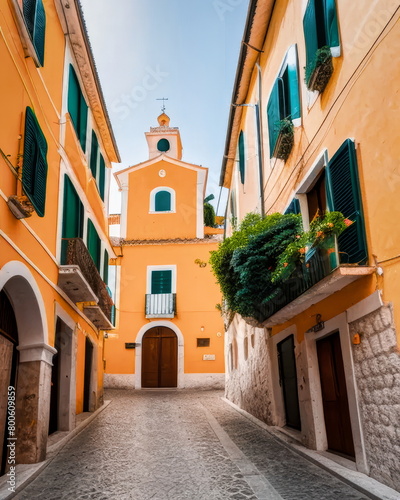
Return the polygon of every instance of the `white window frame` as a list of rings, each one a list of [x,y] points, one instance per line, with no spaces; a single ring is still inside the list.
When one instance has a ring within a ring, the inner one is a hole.
[[[146,294],[151,294],[151,281],[153,271],[161,271],[168,270],[172,271],[171,288],[171,293],[176,293],[177,281],[177,265],[152,265],[147,267],[147,275],[146,290]]]
[[[150,193],[150,204],[149,213],[152,214],[161,214],[176,213],[176,195],[175,190],[169,187],[165,186],[160,186],[158,187],[153,189]],[[162,192],[160,191],[165,191],[170,193],[171,197],[171,210],[167,211],[156,211],[155,208],[155,198],[157,193]]]

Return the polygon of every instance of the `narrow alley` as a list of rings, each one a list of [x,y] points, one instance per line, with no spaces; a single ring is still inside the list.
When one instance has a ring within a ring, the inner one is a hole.
[[[170,500],[283,499],[291,500],[334,499],[358,500],[369,498],[287,448],[264,430],[243,416],[223,400],[222,391],[138,391],[108,390],[106,396],[111,402],[106,409],[59,453],[36,479],[17,495],[16,499],[67,499]]]

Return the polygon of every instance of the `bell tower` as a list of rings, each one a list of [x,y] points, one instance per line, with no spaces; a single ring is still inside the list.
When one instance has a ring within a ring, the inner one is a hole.
[[[152,159],[163,154],[180,161],[182,157],[182,146],[179,129],[178,127],[169,127],[170,119],[163,111],[157,118],[159,125],[158,127],[150,127],[150,132],[146,132],[145,134],[149,149],[149,159]]]

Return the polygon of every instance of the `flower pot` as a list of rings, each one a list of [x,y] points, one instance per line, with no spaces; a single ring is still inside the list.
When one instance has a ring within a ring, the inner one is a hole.
[[[310,91],[317,91],[321,93],[323,92],[333,72],[333,68],[332,57],[330,56],[323,62],[317,66],[315,68],[308,82],[307,86]]]

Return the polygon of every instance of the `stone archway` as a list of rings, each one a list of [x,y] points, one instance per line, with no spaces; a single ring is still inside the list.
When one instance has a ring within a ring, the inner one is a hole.
[[[45,460],[48,429],[52,358],[56,350],[48,344],[48,329],[44,303],[38,286],[28,267],[18,261],[11,261],[4,265],[0,271],[0,289],[6,293],[14,312],[18,333],[18,343],[19,359],[17,365],[16,402],[15,408],[16,414],[16,455],[17,463],[34,463]]]
[[[135,389],[142,389],[142,344],[143,338],[147,331],[155,327],[165,327],[171,330],[176,334],[178,347],[177,345],[178,352],[177,355],[177,387],[181,389],[184,385],[183,375],[184,377],[184,338],[182,333],[178,327],[173,323],[169,321],[158,321],[152,321],[141,328],[136,336],[135,373]]]

